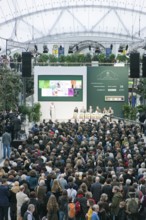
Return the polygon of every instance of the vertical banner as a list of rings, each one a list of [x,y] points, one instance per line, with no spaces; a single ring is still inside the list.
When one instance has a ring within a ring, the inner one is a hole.
[[[58,49],[58,56],[61,57],[59,56],[64,55],[64,47],[60,46]]]
[[[121,117],[122,115],[122,108],[123,104],[128,103],[128,67],[113,67],[108,66],[104,67],[88,67],[87,70],[87,109],[91,106],[92,106],[94,111],[95,111],[97,105],[102,111],[104,107],[108,109],[111,106],[114,111],[114,115]]]
[[[52,52],[52,54],[56,57],[58,57],[58,45],[53,45]]]
[[[109,56],[111,53],[111,48],[106,48],[106,57],[110,57]]]

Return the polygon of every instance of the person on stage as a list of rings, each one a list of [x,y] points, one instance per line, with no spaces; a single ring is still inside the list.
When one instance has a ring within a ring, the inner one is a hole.
[[[50,106],[50,117],[52,121],[55,121],[56,117],[56,111],[54,103],[52,102]]]

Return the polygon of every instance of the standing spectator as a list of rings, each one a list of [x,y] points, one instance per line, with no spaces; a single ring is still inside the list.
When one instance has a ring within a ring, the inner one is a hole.
[[[59,209],[57,201],[55,196],[53,195],[51,195],[48,201],[47,205],[47,209],[48,213],[47,214],[48,220],[58,220],[59,219],[58,216]]]
[[[51,192],[56,196],[57,202],[58,200],[58,199],[62,192],[62,189],[58,180],[56,179],[54,179],[53,184],[51,190]]]
[[[126,205],[125,201],[121,201],[119,205],[119,209],[118,214],[117,216],[118,220],[126,220],[127,219],[126,210]]]
[[[15,181],[10,191],[10,214],[11,220],[16,220],[17,218],[17,206],[16,193],[18,193],[20,189],[19,184],[19,182],[17,181]]]
[[[99,177],[96,177],[95,181],[96,182],[91,185],[91,190],[93,197],[93,198],[97,204],[98,200],[99,201],[101,194],[102,186],[100,182],[99,183],[100,179]]]
[[[19,117],[15,117],[15,118],[13,122],[14,128],[14,137],[17,141],[18,137],[18,133],[21,129],[21,121]]]
[[[86,214],[88,210],[87,202],[87,198],[83,195],[85,194],[83,192],[80,188],[77,193],[77,195],[75,201],[76,207],[78,202],[80,205],[80,210],[77,214],[76,212],[76,220],[85,219]]]
[[[122,195],[120,191],[120,188],[118,186],[114,186],[113,188],[113,192],[114,194],[112,199],[112,203],[110,204],[112,216],[113,216],[113,220],[118,220],[117,216],[119,211],[119,205],[122,200]]]
[[[94,206],[93,204],[93,212],[91,218],[91,220],[100,220],[98,215],[99,209],[99,205],[95,204]]]
[[[8,182],[4,179],[3,178],[1,182],[2,184],[0,186],[0,220],[8,220],[8,216],[9,200],[9,189],[7,183]]]
[[[7,155],[8,159],[10,156],[10,148],[11,140],[11,136],[7,131],[7,129],[2,136],[3,150],[3,159],[5,159]]]
[[[20,210],[21,212],[21,207],[23,203],[27,200],[29,200],[28,196],[24,193],[25,188],[24,185],[21,185],[20,187],[20,191],[16,194],[17,204],[17,220],[21,220],[22,219],[21,217],[21,213]]]
[[[68,191],[64,190],[63,189],[62,196],[60,196],[58,201],[59,207],[59,220],[65,220],[63,219],[67,220],[68,208],[68,197],[67,192]]]
[[[24,220],[35,220],[34,216],[33,218],[33,213],[35,210],[35,206],[32,204],[30,204],[29,203],[28,208],[23,217]]]

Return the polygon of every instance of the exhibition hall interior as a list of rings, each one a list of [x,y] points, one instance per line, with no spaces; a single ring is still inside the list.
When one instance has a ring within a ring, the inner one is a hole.
[[[0,0],[0,133],[0,220],[118,220],[146,220],[146,215],[146,69],[146,1],[142,0],[32,0]]]

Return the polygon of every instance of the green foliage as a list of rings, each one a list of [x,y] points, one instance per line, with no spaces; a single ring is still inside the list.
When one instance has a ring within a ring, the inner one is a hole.
[[[110,54],[109,58],[109,62],[114,63],[115,61],[115,54]]]
[[[136,120],[136,115],[138,111],[137,108],[135,108],[127,104],[124,104],[122,108],[124,118],[127,119],[132,120]]]
[[[98,55],[98,58],[100,63],[104,63],[106,59],[105,54],[102,54],[102,53]]]
[[[88,52],[85,56],[85,62],[89,63],[90,61],[91,63],[92,57],[91,59],[91,54],[89,53]]]
[[[29,121],[32,122],[30,121],[36,122],[40,121],[41,113],[40,111],[41,107],[40,103],[35,103],[32,107],[24,105],[19,106],[19,112],[23,114],[24,115],[28,115]]]
[[[60,57],[59,55],[58,61],[61,63],[65,63],[66,61],[66,56],[62,55]]]
[[[92,58],[92,61],[99,61],[99,58],[97,54],[94,54]]]
[[[38,63],[43,66],[44,65],[48,62],[49,58],[49,55],[44,53],[43,53],[39,54],[39,56],[37,58]]]
[[[128,57],[127,59],[126,55],[120,54],[118,54],[116,58],[116,60],[120,62],[124,62],[128,61]]]
[[[32,121],[36,122],[40,121],[41,114],[40,110],[41,106],[40,103],[36,103],[30,108],[29,113],[29,120]]]
[[[16,60],[17,60],[17,59],[21,54],[17,52],[13,54],[13,59]]]
[[[49,62],[52,63],[56,63],[58,60],[59,59],[55,56],[50,54],[49,57]]]
[[[18,100],[19,94],[21,90],[22,86],[22,81],[21,83],[20,77],[19,75],[6,68],[1,68],[0,71],[0,109],[1,111],[6,110],[11,110],[9,109],[15,110],[17,108],[18,104]]]
[[[30,113],[30,107],[29,107],[25,105],[22,105],[18,107],[19,112],[23,114],[24,115],[29,115]]]

